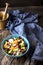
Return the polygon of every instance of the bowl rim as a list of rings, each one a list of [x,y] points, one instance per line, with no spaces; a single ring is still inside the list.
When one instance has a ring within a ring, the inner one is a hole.
[[[14,34],[13,35],[9,35],[3,39],[2,44],[1,42],[1,47],[3,54],[4,54],[9,57],[18,58],[23,56],[28,52],[30,48],[30,44],[26,37],[22,36],[23,35]],[[24,39],[26,40],[24,41],[26,41],[28,45],[27,44],[28,47],[26,51],[22,54],[18,56],[9,55],[8,52],[7,54],[3,48],[4,42],[10,38],[16,36],[18,36],[19,38],[19,36]]]

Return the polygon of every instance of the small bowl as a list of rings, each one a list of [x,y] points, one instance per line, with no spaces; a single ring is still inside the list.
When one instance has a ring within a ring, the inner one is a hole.
[[[2,42],[1,44],[2,52],[7,56],[15,58],[18,58],[23,56],[29,51],[30,45],[29,41],[23,36],[15,34],[16,35],[11,35],[6,37]],[[16,38],[20,36],[22,38],[27,46],[27,50],[22,54],[18,56],[15,56],[7,54],[3,48],[4,45],[6,40],[10,40],[8,39],[16,37],[14,38]]]
[[[5,18],[6,19],[2,19],[4,14],[4,11],[0,11],[0,29],[4,29],[5,28],[6,20],[7,20],[9,16],[8,12],[7,14]]]

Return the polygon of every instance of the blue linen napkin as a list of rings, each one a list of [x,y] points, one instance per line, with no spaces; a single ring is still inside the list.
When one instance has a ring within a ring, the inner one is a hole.
[[[9,29],[11,34],[19,34],[25,36],[29,41],[31,46],[34,47],[34,52],[33,52],[31,50],[32,54],[31,53],[32,57],[31,57],[32,59],[36,59],[37,60],[43,61],[43,28],[38,25],[37,25],[37,22],[38,22],[38,14],[35,14],[30,12],[24,12],[20,10],[13,10],[13,11],[12,10],[8,11],[9,15],[10,16],[6,25],[6,28]],[[33,50],[33,49],[32,50]],[[33,55],[32,54],[33,54]]]

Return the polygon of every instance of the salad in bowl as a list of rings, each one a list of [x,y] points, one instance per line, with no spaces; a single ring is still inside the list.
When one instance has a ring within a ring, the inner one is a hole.
[[[20,57],[26,54],[29,50],[30,46],[29,42],[24,36],[18,35],[9,35],[11,36],[7,36],[2,42],[1,46],[2,50],[7,56],[13,57],[17,58],[15,57]]]

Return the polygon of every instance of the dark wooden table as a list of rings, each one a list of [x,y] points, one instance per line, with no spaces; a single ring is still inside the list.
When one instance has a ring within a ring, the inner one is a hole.
[[[1,43],[4,38],[9,35],[10,35],[10,34],[9,30],[3,29],[5,30],[0,30],[0,34],[2,34],[0,37],[0,65],[29,65],[30,59],[29,60],[28,55],[18,59],[10,58],[3,54],[1,48]],[[28,12],[32,12],[40,14],[39,15],[39,23],[38,24],[43,27],[43,6],[30,6],[26,7],[15,7],[11,8],[11,7],[8,9],[18,9]],[[39,61],[37,61],[35,65],[39,65],[37,64],[42,65],[43,65],[43,62]],[[4,8],[0,8],[0,10],[4,10]]]

